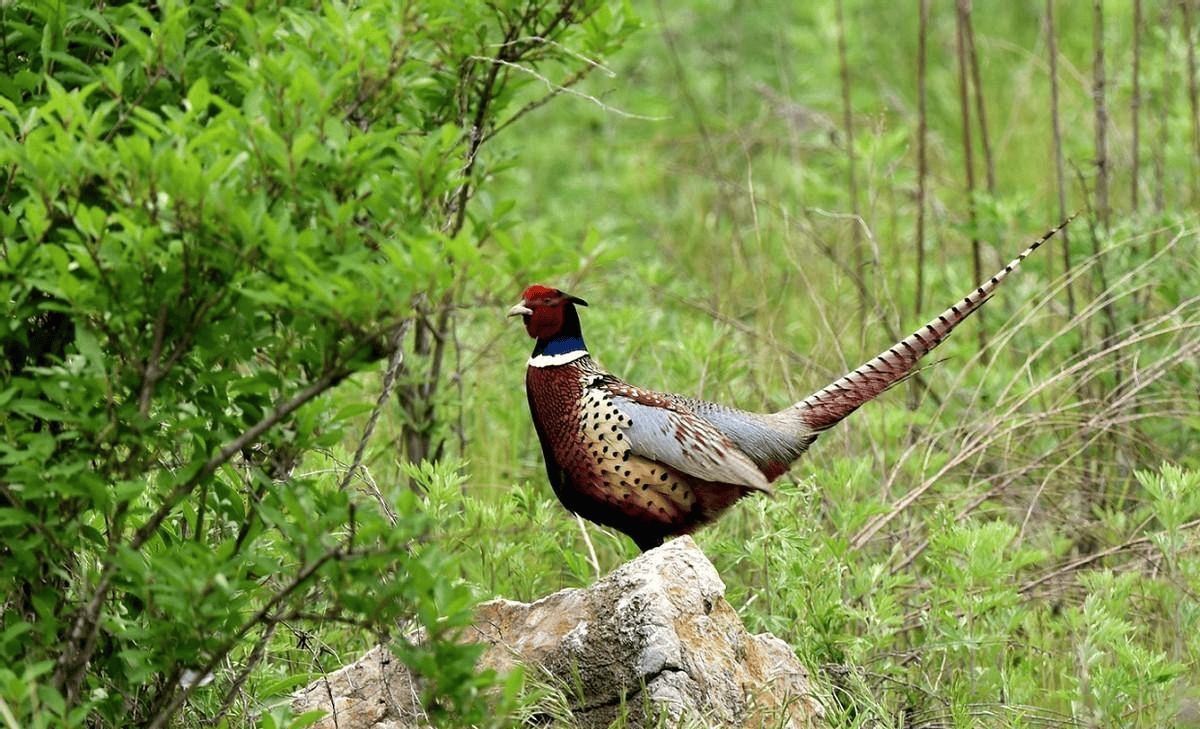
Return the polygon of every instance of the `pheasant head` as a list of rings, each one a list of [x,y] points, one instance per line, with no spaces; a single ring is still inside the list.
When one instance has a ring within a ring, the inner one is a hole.
[[[521,316],[527,333],[537,341],[533,356],[563,357],[571,355],[577,357],[587,353],[583,340],[576,305],[587,306],[586,301],[557,289],[539,285],[532,285],[525,289],[520,302],[508,311],[508,317]]]

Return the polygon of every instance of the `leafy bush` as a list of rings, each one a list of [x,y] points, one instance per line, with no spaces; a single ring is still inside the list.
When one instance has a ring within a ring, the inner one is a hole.
[[[0,274],[10,313],[0,321],[4,379],[0,396],[0,708],[9,726],[163,726],[188,702],[199,720],[219,721],[246,699],[242,691],[278,669],[260,667],[266,653],[344,625],[383,638],[405,617],[429,633],[430,646],[401,654],[429,678],[432,719],[492,723],[472,674],[474,652],[449,640],[470,614],[471,593],[455,580],[454,558],[426,538],[433,526],[415,494],[395,483],[380,485],[370,499],[352,487],[362,456],[333,476],[307,469],[315,451],[342,442],[368,411],[363,446],[396,381],[406,405],[433,412],[439,362],[425,342],[449,334],[445,318],[467,285],[503,267],[478,253],[505,230],[503,197],[480,210],[470,202],[493,178],[483,146],[500,130],[563,89],[539,86],[547,73],[578,81],[633,28],[621,7],[590,0],[537,3],[365,2],[350,4],[160,3],[156,5],[16,2],[4,6],[0,122],[0,167],[4,172]],[[330,392],[388,359],[390,366],[377,404],[336,401]],[[252,699],[241,720],[271,708],[269,691]],[[201,688],[214,671],[217,690]]]

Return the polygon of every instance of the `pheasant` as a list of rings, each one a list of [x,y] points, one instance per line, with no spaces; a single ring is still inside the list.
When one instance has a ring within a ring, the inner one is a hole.
[[[561,504],[577,515],[627,534],[643,552],[659,545],[668,537],[687,534],[717,519],[739,499],[756,492],[771,494],[770,484],[787,470],[824,431],[910,373],[919,359],[939,344],[959,324],[980,307],[1026,257],[1070,222],[1070,217],[1036,241],[990,279],[920,329],[851,372],[782,411],[761,415],[685,396],[649,390],[624,382],[594,362],[584,342],[577,306],[587,306],[583,299],[543,285],[530,285],[507,316],[522,316],[527,334],[537,342],[527,364],[526,387],[532,418],[543,452],[549,480]]]

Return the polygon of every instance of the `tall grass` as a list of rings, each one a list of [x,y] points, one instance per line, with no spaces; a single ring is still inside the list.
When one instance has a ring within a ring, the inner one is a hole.
[[[784,408],[867,358],[954,300],[1068,211],[1084,211],[1058,250],[1041,252],[927,362],[910,387],[888,392],[820,439],[773,499],[745,503],[697,537],[729,584],[731,600],[752,627],[779,632],[824,676],[838,726],[1159,726],[1190,700],[1200,647],[1196,535],[1200,507],[1185,489],[1200,468],[1200,311],[1196,201],[1200,192],[1194,10],[1190,3],[1096,3],[880,5],[857,0],[786,4],[660,1],[641,9],[649,26],[604,77],[590,79],[582,96],[526,119],[529,134],[512,145],[508,180],[524,189],[520,273],[465,303],[455,342],[461,482],[430,495],[430,508],[444,511],[444,539],[464,554],[463,575],[483,595],[528,599],[558,587],[585,584],[636,552],[625,537],[588,526],[593,558],[578,524],[552,499],[525,406],[521,372],[530,342],[500,315],[527,282],[551,282],[586,298],[583,329],[595,357],[629,381],[761,410]],[[385,447],[367,453],[366,466],[376,479],[404,478]],[[384,418],[379,443],[399,436],[399,425]]]

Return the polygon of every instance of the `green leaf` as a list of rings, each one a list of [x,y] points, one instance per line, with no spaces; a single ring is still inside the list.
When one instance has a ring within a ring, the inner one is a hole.
[[[374,410],[375,404],[368,402],[359,402],[357,403],[350,403],[339,408],[332,418],[333,422],[351,419],[370,412]]]

